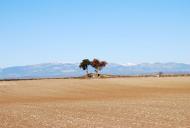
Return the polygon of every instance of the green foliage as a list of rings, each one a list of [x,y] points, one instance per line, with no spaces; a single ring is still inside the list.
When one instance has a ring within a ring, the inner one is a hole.
[[[87,70],[89,65],[91,65],[91,63],[89,59],[85,59],[80,63],[79,67],[83,69],[83,70]]]

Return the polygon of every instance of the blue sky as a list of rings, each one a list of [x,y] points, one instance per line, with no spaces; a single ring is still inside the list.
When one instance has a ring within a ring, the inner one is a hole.
[[[190,0],[105,0],[0,0],[0,66],[10,66],[34,64],[48,62],[78,62],[84,58],[97,58],[105,60],[109,62],[127,63],[158,62],[175,62],[190,63]]]

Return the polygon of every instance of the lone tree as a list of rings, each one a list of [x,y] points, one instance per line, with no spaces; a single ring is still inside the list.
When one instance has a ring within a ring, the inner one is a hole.
[[[96,75],[99,76],[99,71],[103,69],[107,64],[107,62],[105,61],[101,61],[97,59],[95,59],[91,62],[91,66],[95,68]]]
[[[88,75],[88,66],[91,65],[91,61],[89,59],[86,59],[82,60],[82,61],[79,66],[81,69],[86,70],[86,74]]]

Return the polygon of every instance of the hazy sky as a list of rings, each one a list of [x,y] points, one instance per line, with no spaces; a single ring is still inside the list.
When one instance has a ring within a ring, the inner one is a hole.
[[[84,58],[94,58],[94,57],[106,60],[109,62],[128,63],[155,62],[177,62],[190,63],[190,0],[0,0],[0,66],[5,66],[22,65],[49,62],[78,62]]]

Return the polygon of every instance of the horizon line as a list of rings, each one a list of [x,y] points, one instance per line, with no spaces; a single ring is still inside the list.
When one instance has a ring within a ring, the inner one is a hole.
[[[40,63],[30,64],[16,65],[2,66],[0,66],[0,69],[2,69],[14,67],[18,67],[31,66],[43,65],[48,64],[78,64],[81,62],[66,62],[60,61],[57,61],[53,62],[44,62]],[[122,63],[112,62],[108,62],[108,64],[116,64],[124,66],[133,66],[141,64],[167,64],[172,63],[181,64],[185,64],[190,65],[190,63],[178,62],[171,62],[167,61],[169,62],[149,62],[135,63],[127,62],[129,63]]]

